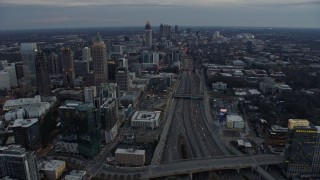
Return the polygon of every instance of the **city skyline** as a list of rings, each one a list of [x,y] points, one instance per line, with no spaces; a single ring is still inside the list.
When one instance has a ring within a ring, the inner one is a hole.
[[[105,1],[95,0],[90,2],[79,0],[75,1],[67,0],[57,2],[30,0],[26,1],[16,0],[11,1],[5,0],[0,3],[1,11],[0,25],[1,30],[14,29],[61,28],[94,27],[129,26],[136,26],[144,24],[147,19],[156,26],[162,22],[184,26],[220,26],[277,27],[295,27],[320,28],[319,18],[320,14],[318,10],[320,5],[320,1],[308,1],[296,0],[288,2],[283,0],[263,2],[255,0],[250,2],[246,0],[231,0],[223,1],[219,0],[211,1],[206,0],[196,1],[183,1],[178,0],[172,1],[161,1],[157,0],[150,2],[141,0],[137,0],[133,2],[127,0],[115,1]]]

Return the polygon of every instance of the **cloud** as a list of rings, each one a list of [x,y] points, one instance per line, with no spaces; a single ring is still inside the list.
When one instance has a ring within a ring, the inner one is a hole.
[[[266,4],[265,2],[261,3],[248,3],[248,6],[259,7],[276,8],[283,8],[305,6],[320,6],[320,0],[308,1],[298,1],[290,0],[290,2],[286,1],[268,1]]]
[[[90,6],[113,5],[152,5],[156,6],[160,5],[169,6],[173,5],[180,6],[220,6],[237,5],[241,5],[247,1],[248,0],[2,0],[3,5],[4,4],[23,5],[32,5],[55,6],[61,6],[65,7],[74,6]],[[259,2],[259,0],[254,0],[251,2]],[[295,0],[290,0],[293,1],[297,1]]]
[[[0,29],[45,28],[63,27],[67,24],[70,27],[94,27],[117,26],[135,26],[139,25],[143,26],[146,20],[149,19],[153,27],[162,22],[170,24],[186,25],[231,26],[265,26],[306,27],[320,27],[319,18],[319,1],[289,0],[274,0],[263,1],[259,0],[162,0],[63,0],[0,0]]]

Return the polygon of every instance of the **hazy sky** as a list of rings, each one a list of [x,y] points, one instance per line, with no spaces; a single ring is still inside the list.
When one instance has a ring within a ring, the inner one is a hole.
[[[158,26],[161,22],[173,25],[210,26],[245,26],[268,27],[315,27],[320,28],[320,0],[0,0],[0,29],[58,28],[65,27],[95,27],[118,26],[143,26],[147,20],[150,20],[152,26]]]

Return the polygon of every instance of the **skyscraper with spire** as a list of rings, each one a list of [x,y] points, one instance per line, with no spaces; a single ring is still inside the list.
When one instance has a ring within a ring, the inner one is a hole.
[[[94,40],[91,50],[92,57],[93,63],[93,69],[95,85],[99,85],[98,86],[102,83],[107,83],[108,81],[108,68],[106,52],[106,46],[99,33],[98,33],[95,39]]]
[[[35,66],[36,71],[37,87],[38,92],[40,96],[50,96],[51,94],[51,89],[50,80],[48,72],[47,64],[45,58],[45,56],[43,52],[39,51],[36,55]]]
[[[146,40],[145,45],[147,48],[151,48],[152,46],[152,32],[151,25],[149,21],[147,21],[145,27],[145,32]]]

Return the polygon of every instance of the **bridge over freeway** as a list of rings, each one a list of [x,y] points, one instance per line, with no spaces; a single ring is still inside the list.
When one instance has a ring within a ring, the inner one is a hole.
[[[180,93],[176,93],[172,95],[174,96],[172,97],[177,98],[181,98],[196,99],[203,99],[203,95],[201,94],[186,94]]]
[[[177,175],[186,174],[190,174],[200,172],[216,170],[231,169],[254,168],[254,169],[259,168],[259,166],[271,165],[275,165],[283,163],[283,157],[278,155],[255,155],[251,156],[231,156],[217,157],[205,159],[199,159],[185,160],[173,162],[165,164],[162,164],[154,166],[149,166],[147,172],[143,173],[142,176],[143,179],[154,178],[160,177]]]

